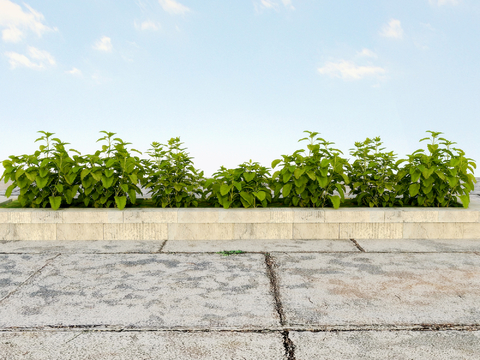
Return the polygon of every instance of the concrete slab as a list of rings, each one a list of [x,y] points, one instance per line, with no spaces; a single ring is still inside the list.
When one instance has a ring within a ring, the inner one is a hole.
[[[0,328],[94,325],[100,327],[158,329],[261,329],[279,327],[279,320],[275,308],[263,254],[243,254],[227,257],[216,254],[153,254],[149,255],[129,254],[80,254],[76,255],[62,255],[44,269],[34,282],[20,289],[0,304]]]
[[[376,239],[356,240],[367,252],[480,252],[480,238],[478,239],[453,239],[449,240],[429,239],[412,240],[408,239],[397,239],[393,240],[387,239]]]
[[[2,300],[17,289],[23,283],[33,275],[46,264],[47,264],[49,260],[55,257],[51,255],[39,256],[32,256],[27,254],[19,255],[4,255],[0,254],[0,307],[2,303]]]
[[[323,332],[319,333],[303,332],[290,332],[290,338],[295,345],[295,356],[296,360],[325,359],[356,359],[382,360],[386,359],[405,360],[425,360],[478,359],[480,352],[480,332],[456,331],[429,332],[409,331],[379,331],[357,331],[355,332]]]
[[[86,360],[157,359],[175,360],[204,359],[253,359],[274,360],[285,359],[282,336],[278,333],[243,333],[225,332],[219,333],[211,332],[207,333],[157,332],[128,332],[124,333],[100,332],[15,332],[11,333],[0,333],[0,360],[7,359],[37,360],[76,359]]]
[[[164,241],[87,241],[72,241],[64,240],[58,241],[54,240],[48,241],[0,241],[0,253],[26,253],[30,254],[47,253],[75,253],[79,254],[84,253],[158,253],[164,243]]]
[[[456,253],[410,254],[367,253],[297,254],[279,254],[273,255],[278,265],[278,276],[279,288],[288,326],[308,327],[362,325],[452,324],[480,324],[480,256],[473,254]]]
[[[251,240],[203,241],[195,240],[191,241],[183,240],[176,241],[170,239],[165,245],[162,251],[167,252],[215,252],[227,250],[242,250],[248,252],[305,252],[309,251],[318,252],[354,252],[359,251],[351,241],[347,240]]]

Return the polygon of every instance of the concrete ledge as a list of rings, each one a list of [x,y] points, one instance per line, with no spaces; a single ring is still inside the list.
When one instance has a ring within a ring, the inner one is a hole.
[[[127,209],[122,211],[115,209],[62,209],[55,211],[48,209],[0,209],[0,240],[243,240],[264,240],[273,239],[286,240],[337,239],[469,239],[480,238],[480,204],[474,203],[468,209],[458,208],[376,208],[307,209],[297,208],[224,209],[215,208],[171,209]]]

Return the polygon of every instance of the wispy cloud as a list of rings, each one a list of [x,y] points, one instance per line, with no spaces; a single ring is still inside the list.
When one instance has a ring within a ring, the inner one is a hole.
[[[44,32],[51,31],[56,31],[58,28],[50,28],[43,23],[45,19],[43,15],[33,9],[29,5],[24,4],[26,11],[23,10],[21,6],[8,0],[0,0],[0,28],[4,28],[2,31],[2,37],[3,41],[16,43],[21,41],[26,35],[27,30],[34,32],[37,36],[41,37]]]
[[[174,0],[159,0],[159,2],[164,11],[168,12],[169,14],[178,15],[183,15],[188,12],[192,11],[187,7]]]
[[[148,30],[151,31],[155,31],[159,29],[160,27],[160,25],[159,24],[155,22],[150,20],[146,20],[141,23],[139,23],[135,21],[134,25],[137,30],[144,31]]]
[[[73,67],[72,70],[68,71],[66,71],[64,72],[75,76],[82,76],[82,71],[77,68]]]
[[[340,78],[346,80],[359,80],[366,77],[373,76],[378,76],[383,74],[387,71],[384,68],[376,66],[360,66],[351,61],[341,60],[337,62],[327,62],[322,68],[318,68],[318,72],[323,75],[326,75],[331,77]]]
[[[49,52],[40,50],[34,47],[28,47],[28,51],[27,54],[28,56],[14,52],[5,52],[5,54],[9,60],[10,66],[12,70],[18,67],[26,67],[32,69],[38,70],[46,68],[48,66],[53,66],[57,64],[54,58]]]
[[[254,0],[253,4],[255,9],[257,13],[261,13],[264,10],[277,10],[280,6],[282,3],[284,7],[290,10],[294,10],[295,8],[292,4],[292,0],[280,0],[282,1],[274,0]]]
[[[376,58],[378,57],[376,53],[368,49],[364,48],[361,52],[357,52],[357,56],[360,57],[365,57]]]
[[[395,19],[391,19],[387,24],[383,26],[380,32],[380,36],[391,38],[402,39],[404,33],[400,20]]]
[[[460,2],[460,0],[429,0],[429,3],[432,5],[442,6],[445,5],[452,5],[454,6],[459,4]]]
[[[103,36],[100,40],[96,41],[94,45],[93,44],[93,49],[100,51],[109,52],[111,52],[113,48],[111,41],[111,38],[107,37],[108,36]]]

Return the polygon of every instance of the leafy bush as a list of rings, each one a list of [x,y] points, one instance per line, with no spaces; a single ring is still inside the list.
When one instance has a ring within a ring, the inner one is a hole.
[[[32,155],[10,156],[8,160],[3,161],[3,165],[5,170],[2,176],[6,184],[10,179],[13,183],[7,188],[6,195],[8,198],[16,187],[20,188],[20,193],[18,200],[23,207],[44,208],[49,205],[54,209],[58,209],[62,203],[71,204],[79,188],[79,172],[81,168],[77,163],[79,156],[71,158],[65,148],[68,143],[63,143],[59,138],[50,138],[55,134],[46,132],[40,131],[43,135],[34,142],[45,140],[45,145],[40,145],[39,149]]]
[[[368,206],[370,207],[402,205],[402,199],[397,197],[397,177],[398,167],[402,160],[395,162],[396,155],[392,152],[383,152],[382,143],[380,137],[372,139],[367,138],[364,142],[355,142],[355,149],[351,149],[350,154],[356,158],[352,165],[348,169],[348,175],[351,185],[351,189],[350,194],[355,195],[355,200],[359,206]]]
[[[428,154],[422,149],[417,150],[408,156],[407,164],[398,172],[399,191],[403,197],[403,205],[420,206],[440,206],[445,207],[457,205],[457,197],[459,197],[464,207],[468,207],[470,199],[469,192],[473,190],[476,180],[472,174],[476,164],[472,159],[466,158],[463,150],[450,147],[455,144],[440,136],[442,132],[427,131],[431,137],[422,138],[419,142],[431,140],[431,144],[427,144]]]
[[[222,166],[219,171],[214,174],[214,178],[206,181],[205,185],[211,194],[210,200],[214,202],[215,206],[222,206],[227,209],[231,207],[236,208],[242,206],[246,208],[255,207],[259,204],[265,208],[272,200],[272,196],[271,191],[268,187],[269,177],[269,172],[267,168],[262,166],[259,163],[250,161],[239,165],[237,169],[227,169]]]
[[[82,170],[80,176],[82,186],[79,189],[78,201],[83,202],[86,207],[92,204],[95,208],[115,206],[122,210],[128,204],[136,204],[136,194],[143,194],[138,186],[139,182],[143,180],[144,170],[139,157],[131,155],[125,146],[130,145],[119,138],[112,138],[116,134],[111,132],[100,131],[106,135],[96,141],[105,141],[107,144],[102,145],[102,150],[98,150],[94,155],[86,155],[82,158],[76,159],[82,166]],[[133,149],[131,150],[141,154],[138,150]]]
[[[35,141],[44,141],[33,155],[11,156],[2,163],[5,169],[0,180],[12,181],[5,194],[8,198],[16,187],[20,188],[19,203],[22,207],[50,207],[56,210],[61,206],[114,207],[121,209],[137,203],[137,194],[141,194],[140,186],[150,189],[154,206],[170,207],[211,206],[230,208],[244,207],[248,208],[281,204],[285,206],[316,207],[332,206],[337,209],[344,200],[345,186],[350,184],[354,200],[361,206],[458,206],[458,198],[466,209],[470,203],[469,193],[474,189],[475,178],[473,174],[476,164],[472,159],[466,157],[463,150],[452,147],[455,143],[439,136],[443,133],[430,131],[430,136],[419,141],[431,141],[427,145],[428,153],[421,149],[414,152],[405,159],[397,160],[394,152],[385,152],[380,137],[356,143],[350,154],[356,158],[351,166],[341,155],[341,151],[330,147],[331,143],[318,136],[317,132],[304,131],[309,135],[298,141],[307,141],[308,155],[303,148],[272,162],[272,168],[281,167],[271,177],[269,169],[251,160],[240,165],[234,169],[220,168],[211,179],[204,179],[203,172],[194,168],[192,160],[178,137],[170,139],[167,144],[153,143],[148,153],[152,159],[141,159],[129,152],[141,153],[135,149],[127,150],[128,143],[114,137],[115,133],[101,131],[105,135],[96,142],[104,142],[103,147],[92,155],[82,155],[74,149],[69,149],[75,154],[71,157],[65,147],[68,143],[52,137],[53,133],[39,131],[43,135]]]
[[[202,198],[203,192],[201,185],[203,181],[203,171],[200,172],[194,168],[192,159],[181,145],[180,139],[177,137],[169,140],[167,145],[154,142],[150,145],[154,148],[151,148],[149,154],[154,160],[147,160],[143,163],[148,175],[146,186],[150,190],[152,198],[156,206],[167,207],[179,207],[198,206],[200,198]]]

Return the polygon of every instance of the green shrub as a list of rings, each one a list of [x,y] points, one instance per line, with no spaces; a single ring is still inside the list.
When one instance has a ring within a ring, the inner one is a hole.
[[[351,149],[350,154],[356,158],[352,165],[348,167],[348,175],[351,189],[350,194],[355,196],[355,200],[359,206],[363,206],[376,207],[380,206],[384,207],[389,206],[402,205],[402,199],[397,197],[398,193],[397,178],[398,167],[402,160],[395,162],[396,155],[392,152],[384,152],[385,148],[381,148],[382,143],[380,137],[372,139],[367,138],[364,142],[355,142],[355,149]]]
[[[269,178],[269,172],[267,168],[262,166],[259,163],[250,161],[239,165],[237,169],[227,169],[222,166],[219,171],[215,173],[213,178],[206,181],[205,185],[210,195],[209,200],[216,206],[222,206],[225,208],[232,208],[243,207],[247,208],[260,206],[265,207],[272,201],[272,192],[268,186]]]
[[[408,156],[407,164],[398,173],[399,192],[402,196],[404,205],[436,207],[440,206],[445,207],[457,205],[457,196],[466,209],[470,202],[469,192],[473,190],[475,181],[473,170],[477,166],[471,158],[466,158],[463,150],[450,147],[455,144],[440,136],[441,132],[426,131],[432,136],[421,139],[420,142],[430,140],[431,144],[427,144],[428,154],[422,149],[417,150]]]
[[[203,180],[203,173],[194,168],[192,159],[181,145],[179,137],[169,139],[167,146],[153,141],[149,154],[154,159],[144,161],[143,164],[148,175],[146,184],[146,188],[150,189],[152,199],[157,206],[166,207],[180,207],[197,206],[202,199],[203,195],[203,190],[201,186]]]
[[[331,142],[326,142],[323,138],[317,137],[317,132],[304,131],[310,135],[298,141],[310,141],[307,146],[309,153],[303,156],[304,150],[297,150],[291,156],[283,155],[283,159],[277,159],[272,162],[272,169],[280,164],[282,168],[273,174],[272,185],[274,189],[275,198],[281,200],[285,206],[318,207],[332,206],[337,209],[344,199],[345,185],[349,183],[349,179],[344,173],[344,169],[348,164],[346,160],[340,156],[341,151],[330,147]],[[340,195],[335,195],[336,191]]]

